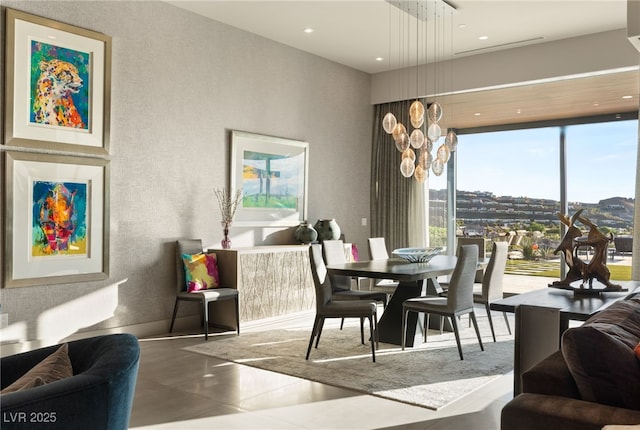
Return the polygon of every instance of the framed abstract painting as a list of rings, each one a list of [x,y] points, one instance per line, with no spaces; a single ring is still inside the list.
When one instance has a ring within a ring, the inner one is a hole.
[[[237,131],[232,131],[231,140],[231,174],[230,185],[232,189],[243,189],[242,203],[237,209],[233,224],[239,226],[294,226],[306,219],[308,178],[308,142]]]
[[[5,141],[7,145],[108,155],[110,107],[111,38],[106,35],[11,9],[6,10],[6,48]]]
[[[14,287],[79,282],[104,279],[108,278],[109,254],[109,214],[108,207],[109,161],[101,159],[10,151],[5,151],[6,190],[5,195],[5,287]]]

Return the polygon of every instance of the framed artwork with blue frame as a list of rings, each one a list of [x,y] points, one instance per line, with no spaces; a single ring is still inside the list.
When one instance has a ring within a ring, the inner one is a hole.
[[[107,279],[109,269],[109,214],[108,207],[109,161],[105,159],[11,151],[5,151],[5,201],[6,215],[5,220],[4,287],[15,287],[80,282]]]
[[[12,9],[6,9],[6,48],[5,141],[6,145],[104,155],[108,154],[110,107],[111,38],[101,33],[65,24]]]

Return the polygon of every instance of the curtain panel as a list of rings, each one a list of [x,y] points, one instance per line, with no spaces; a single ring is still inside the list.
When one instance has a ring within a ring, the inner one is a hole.
[[[401,153],[397,150],[393,137],[385,132],[382,126],[382,120],[387,112],[392,112],[401,123],[409,124],[409,107],[413,100],[375,105],[375,113],[372,148],[371,173],[371,237],[384,237],[389,251],[398,248],[413,246],[424,246],[426,238],[425,233],[426,229],[424,193],[425,184],[419,183],[412,178],[405,178],[400,171]]]

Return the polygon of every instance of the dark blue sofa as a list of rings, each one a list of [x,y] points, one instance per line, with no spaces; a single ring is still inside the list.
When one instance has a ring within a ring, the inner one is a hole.
[[[74,376],[37,387],[0,395],[0,426],[3,430],[16,429],[37,429],[94,430],[105,429],[114,430],[127,429],[130,416],[138,370],[140,351],[138,342],[135,336],[128,334],[113,334],[68,342],[70,359]],[[0,359],[0,380],[3,389],[23,375],[38,363],[58,349],[59,345],[56,345],[6,357]]]

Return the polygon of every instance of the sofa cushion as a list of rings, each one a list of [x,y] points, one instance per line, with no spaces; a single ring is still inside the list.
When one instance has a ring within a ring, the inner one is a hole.
[[[5,394],[35,387],[66,378],[73,376],[73,371],[68,352],[68,344],[65,343],[53,353],[47,357],[14,382],[2,390],[0,394]]]
[[[219,274],[217,262],[217,258],[215,253],[205,254],[203,253],[193,254],[194,255],[186,254],[182,255],[185,271],[185,283],[188,292],[194,292],[218,287],[220,283],[219,278]]]
[[[608,308],[588,320],[583,326],[567,330],[562,337],[562,351],[570,371],[577,385],[581,398],[588,401],[631,409],[640,410],[640,362],[635,358],[634,348],[640,341],[640,303],[636,300],[624,300],[615,303]]]

